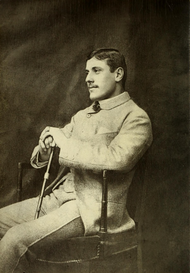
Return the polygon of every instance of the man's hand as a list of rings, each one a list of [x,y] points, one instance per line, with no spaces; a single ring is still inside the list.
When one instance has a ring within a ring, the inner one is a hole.
[[[40,157],[39,159],[43,161],[47,161],[51,152],[51,147],[57,146],[60,148],[65,146],[66,144],[66,142],[65,142],[67,138],[66,137],[60,128],[53,127],[49,127],[49,126],[45,128],[41,134],[39,141],[40,153]]]
[[[42,132],[39,139],[39,149],[40,155],[39,160],[42,161],[47,161],[49,158],[51,151],[51,147],[54,147],[55,145],[55,143],[52,136],[50,135],[49,131],[50,127],[46,127]]]

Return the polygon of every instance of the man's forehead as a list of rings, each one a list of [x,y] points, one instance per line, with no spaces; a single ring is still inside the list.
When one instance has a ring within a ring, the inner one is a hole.
[[[103,67],[108,66],[106,61],[105,59],[103,60],[98,60],[98,59],[94,57],[92,58],[88,60],[87,59],[86,65],[86,69],[89,69],[95,67]]]

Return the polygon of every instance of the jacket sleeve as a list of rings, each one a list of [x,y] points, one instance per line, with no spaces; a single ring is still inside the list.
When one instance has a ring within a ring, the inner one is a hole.
[[[30,160],[30,164],[35,168],[40,169],[38,168],[42,168],[47,165],[48,161],[42,161],[44,162],[39,161],[39,145],[37,145],[34,149],[31,156]]]
[[[69,138],[63,137],[63,141],[60,150],[60,163],[71,167],[88,169],[95,170],[99,171],[104,169],[111,170],[124,171],[128,172],[135,166],[138,161],[143,155],[151,144],[152,140],[152,133],[151,124],[149,118],[146,113],[143,111],[137,114],[134,112],[130,113],[124,121],[122,126],[119,132],[113,140],[107,145],[99,141],[92,143],[88,141],[82,141],[72,137]]]

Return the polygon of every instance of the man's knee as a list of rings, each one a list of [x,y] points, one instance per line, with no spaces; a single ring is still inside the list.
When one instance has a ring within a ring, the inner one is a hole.
[[[26,256],[28,249],[26,236],[26,232],[24,232],[20,225],[16,225],[8,230],[7,232],[0,242],[0,254],[1,252],[0,261],[0,272],[24,272],[24,268],[28,268],[28,259]]]
[[[4,236],[2,241],[6,246],[6,248],[10,249],[14,249],[14,251],[20,254],[26,251],[27,246],[26,241],[27,243],[26,236],[26,232],[22,232],[24,231],[20,228],[20,225],[16,225],[8,230]]]

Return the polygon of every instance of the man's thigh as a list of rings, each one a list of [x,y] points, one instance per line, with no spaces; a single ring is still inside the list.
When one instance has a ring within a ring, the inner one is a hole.
[[[18,232],[21,234],[25,233],[22,239],[21,237],[22,244],[26,245],[26,250],[23,254],[17,267],[17,270],[23,269],[23,266],[28,262],[33,265],[33,262],[35,262],[35,259],[43,260],[47,261],[56,259],[56,255],[62,252],[67,251],[64,244],[64,240],[75,237],[80,236],[84,236],[84,227],[80,216],[77,208],[76,201],[69,201],[56,210],[38,219],[25,224],[21,224],[23,231],[21,230]],[[26,227],[28,231],[28,234],[26,234]],[[64,253],[60,254],[64,256]]]
[[[2,237],[7,231],[7,230],[16,225],[31,221],[34,219],[38,201],[39,197],[35,197],[35,198],[28,199],[5,207],[0,209],[0,237]],[[59,208],[59,203],[58,201],[53,194],[50,194],[50,195],[43,198],[42,208],[41,209],[40,216],[42,216],[58,208]]]
[[[20,225],[15,226],[15,230],[13,226],[13,228],[17,234],[17,238],[21,238],[19,240],[23,242],[24,245],[28,247],[40,240],[44,240],[46,237],[47,239],[50,234],[53,234],[57,232],[58,236],[58,240],[59,239],[61,234],[62,234],[63,238],[63,239],[68,238],[68,235],[63,233],[64,234],[58,232],[60,230],[66,226],[75,219],[80,217],[79,211],[75,200],[73,200],[63,204],[63,205],[56,209],[40,217],[40,218],[23,223]],[[70,235],[74,235],[74,233],[72,234]]]
[[[35,211],[35,210],[37,206],[38,199],[37,198],[33,198],[27,200],[10,205],[0,209],[0,235],[2,236],[12,227],[18,224],[19,224],[30,221],[33,219],[34,219]]]
[[[35,242],[28,247],[28,251],[20,258],[19,262],[16,267],[14,273],[19,272],[17,273],[24,272],[39,273],[56,272],[61,268],[61,271],[58,272],[64,272],[65,266],[60,266],[67,256],[71,259],[70,256],[74,257],[77,255],[74,253],[70,253],[71,251],[67,243],[67,238],[80,236],[84,236],[84,227],[80,216],[59,229],[56,230],[46,236]],[[72,271],[68,271],[71,273]]]
[[[81,217],[79,216],[59,228],[55,229],[38,240],[33,243],[28,247],[28,252],[30,252],[26,255],[29,255],[29,253],[35,254],[36,258],[41,261],[62,261],[62,259],[65,255],[68,256],[67,252],[70,250],[68,244],[66,243],[67,239],[76,237],[80,237],[84,236],[84,226]]]
[[[64,244],[64,240],[68,238],[84,235],[84,228],[78,209],[77,205],[75,200],[64,203],[60,208],[59,208],[37,219],[17,225],[9,229],[5,235],[2,239],[0,243],[0,248],[4,256],[3,261],[7,259],[12,259],[18,267],[18,272],[22,272],[28,263],[32,262],[40,255],[45,255],[45,257],[50,254],[49,249],[55,244],[59,243]]]

